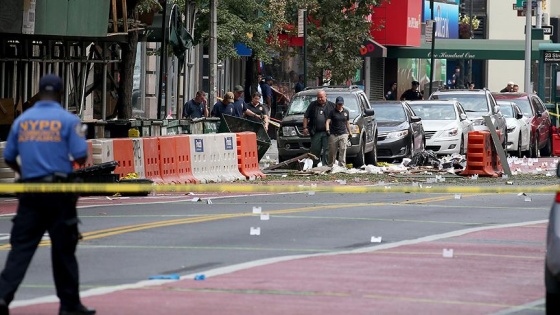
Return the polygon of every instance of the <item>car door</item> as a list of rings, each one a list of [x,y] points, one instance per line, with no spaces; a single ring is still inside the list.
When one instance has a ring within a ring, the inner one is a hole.
[[[464,109],[460,103],[455,103],[456,112],[458,113],[459,124],[461,127],[462,132],[464,141],[465,141],[465,148],[468,141],[468,134],[469,132],[474,130],[473,121],[467,118],[465,119],[461,119],[461,116],[464,115],[468,117]]]
[[[361,118],[363,122],[361,128],[365,129],[364,130],[366,142],[367,144],[371,143],[375,140],[374,137],[375,130],[374,121],[374,116],[365,116],[365,110],[371,108],[369,103],[363,94],[358,94],[358,100],[361,105],[360,107],[361,111]]]
[[[498,106],[493,96],[489,93],[488,94],[488,98],[491,112],[490,113],[492,120],[495,125],[496,130],[499,130],[501,133],[501,137],[499,138],[503,141],[506,136],[507,138],[507,125],[506,120],[501,112],[496,110],[497,106]]]
[[[550,127],[551,123],[550,122],[550,118],[549,114],[541,100],[537,96],[533,95],[531,98],[531,102],[537,112],[537,117],[538,125],[537,129],[539,133],[539,143],[542,143],[548,141]]]
[[[408,117],[409,122],[411,126],[412,134],[414,143],[414,147],[416,150],[420,150],[423,146],[423,141],[424,133],[423,126],[421,120],[419,121],[414,122],[412,121],[413,117],[418,117],[407,103],[405,103],[404,106],[405,111]]]

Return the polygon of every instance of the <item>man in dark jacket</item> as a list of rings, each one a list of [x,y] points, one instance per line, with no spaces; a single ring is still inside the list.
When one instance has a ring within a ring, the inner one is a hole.
[[[400,99],[401,101],[406,100],[422,100],[423,98],[423,93],[418,89],[419,85],[419,81],[412,81],[412,88],[407,90],[401,95]]]
[[[311,145],[310,152],[314,155],[322,162],[322,165],[327,165],[328,149],[328,136],[326,130],[326,123],[329,112],[333,110],[335,106],[334,103],[327,101],[326,91],[320,89],[317,93],[317,100],[310,103],[304,115],[303,124],[303,135],[311,135]],[[318,162],[316,159],[312,166],[317,166]]]

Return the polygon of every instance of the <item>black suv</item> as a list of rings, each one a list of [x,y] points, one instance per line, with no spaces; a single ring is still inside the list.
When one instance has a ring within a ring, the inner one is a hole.
[[[335,103],[336,97],[341,96],[344,98],[344,108],[348,110],[350,115],[350,123],[352,134],[351,145],[347,150],[347,161],[353,163],[353,167],[358,168],[365,164],[371,164],[376,165],[377,161],[377,123],[374,116],[374,112],[363,90],[356,86],[337,87],[333,86],[320,86],[322,87],[309,88],[294,95],[289,104],[285,115],[278,130],[277,141],[279,161],[282,162],[300,155],[309,152],[311,143],[310,136],[303,136],[303,117],[306,110],[310,103],[317,99],[317,92],[321,89],[325,90],[328,101]]]

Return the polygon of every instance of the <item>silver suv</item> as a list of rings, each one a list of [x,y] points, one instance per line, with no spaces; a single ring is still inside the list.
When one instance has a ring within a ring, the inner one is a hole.
[[[373,110],[364,92],[356,86],[343,87],[329,86],[320,86],[322,87],[309,88],[294,95],[291,100],[286,113],[282,120],[281,125],[278,131],[277,139],[278,153],[280,162],[293,158],[305,153],[309,152],[311,143],[310,137],[303,135],[303,117],[306,110],[310,103],[317,99],[317,90],[324,89],[326,93],[328,101],[335,102],[336,97],[341,96],[345,99],[344,107],[349,111],[350,117],[350,124],[352,133],[351,146],[348,147],[346,155],[349,162],[353,163],[353,167],[358,168],[365,164],[371,164],[376,165],[377,161],[377,124]]]
[[[469,119],[473,121],[474,130],[488,130],[488,129],[482,116],[490,116],[495,129],[501,133],[500,138],[503,148],[505,149],[507,145],[507,125],[506,120],[500,111],[500,109],[495,99],[489,90],[484,89],[474,90],[453,89],[451,90],[442,90],[434,92],[430,97],[431,100],[456,100],[461,103]]]

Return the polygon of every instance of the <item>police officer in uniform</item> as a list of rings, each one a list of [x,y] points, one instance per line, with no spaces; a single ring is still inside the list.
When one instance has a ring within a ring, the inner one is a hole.
[[[96,314],[95,310],[85,307],[81,302],[79,292],[79,275],[78,264],[75,253],[79,237],[76,205],[78,197],[74,194],[52,193],[25,193],[19,195],[19,204],[13,223],[10,239],[11,248],[4,269],[0,275],[0,314],[9,314],[8,307],[23,279],[34,254],[45,232],[48,231],[50,237],[53,272],[57,295],[60,300],[59,315],[73,315]],[[73,170],[73,163],[70,157],[79,164],[83,165],[87,157],[87,145],[79,118],[63,109],[60,104],[63,88],[62,80],[56,75],[47,75],[40,79],[39,88],[40,100],[16,119],[11,128],[4,153],[5,162],[20,175],[21,181],[25,183],[39,183],[70,182],[69,176]],[[20,165],[15,161],[19,155]]]
[[[401,95],[400,99],[401,101],[408,100],[414,101],[415,100],[422,100],[423,98],[423,94],[419,89],[419,82],[417,81],[412,81],[412,88],[407,90]]]
[[[349,111],[344,108],[344,98],[340,96],[336,98],[336,108],[328,113],[326,124],[326,132],[329,137],[328,141],[329,147],[329,157],[328,162],[331,167],[333,166],[335,162],[337,151],[339,155],[338,161],[343,165],[341,166],[346,167],[346,158],[347,142],[351,134],[349,120]]]
[[[311,135],[311,147],[310,149],[311,153],[321,160],[322,165],[327,165],[327,158],[329,149],[328,146],[328,138],[325,127],[328,113],[335,108],[334,103],[327,100],[326,92],[320,89],[317,93],[317,100],[310,103],[304,115],[303,124],[303,135]],[[313,167],[317,166],[318,161],[313,161]]]
[[[247,119],[255,122],[262,123],[266,131],[268,131],[269,119],[267,110],[265,106],[260,103],[261,94],[258,92],[254,92],[252,95],[252,99],[251,103],[247,104],[247,109],[244,113]]]
[[[226,115],[235,116],[235,109],[233,105],[234,99],[234,94],[231,92],[227,92],[224,96],[223,100],[215,103],[211,111],[211,116],[220,118],[221,116],[225,114]]]
[[[209,113],[208,108],[206,97],[206,93],[201,90],[196,92],[196,96],[185,104],[183,110],[183,117],[184,119],[188,118],[193,119],[205,117],[208,117]]]

